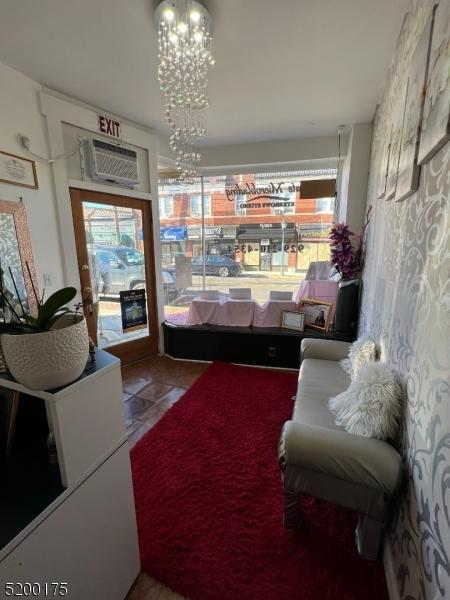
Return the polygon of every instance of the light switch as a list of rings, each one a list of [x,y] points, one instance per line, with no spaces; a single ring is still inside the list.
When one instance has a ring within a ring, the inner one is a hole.
[[[53,286],[52,285],[52,278],[51,274],[45,273],[43,275],[44,286],[49,287]]]

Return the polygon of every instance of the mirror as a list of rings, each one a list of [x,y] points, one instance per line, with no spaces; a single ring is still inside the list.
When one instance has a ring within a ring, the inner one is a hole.
[[[9,291],[13,306],[21,314],[20,302],[28,310],[34,314],[37,310],[37,304],[34,289],[38,291],[30,238],[27,221],[25,206],[21,203],[0,201],[0,267],[3,274],[2,283],[4,292]],[[8,317],[6,311],[0,306],[0,317]]]

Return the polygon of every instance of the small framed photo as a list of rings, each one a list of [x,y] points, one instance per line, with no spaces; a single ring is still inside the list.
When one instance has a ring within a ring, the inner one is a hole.
[[[35,162],[32,160],[0,151],[0,182],[3,182],[29,188],[38,189],[38,183]]]
[[[301,300],[299,308],[305,315],[304,325],[313,329],[324,332],[328,331],[330,324],[333,304],[321,300],[311,299]]]
[[[301,312],[286,311],[282,311],[282,317],[281,328],[296,330],[302,332],[304,331],[305,314]]]

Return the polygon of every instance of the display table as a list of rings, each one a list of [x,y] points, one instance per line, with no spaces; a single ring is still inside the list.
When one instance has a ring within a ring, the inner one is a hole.
[[[247,327],[251,325],[258,327],[281,327],[282,311],[286,310],[293,311],[297,311],[297,304],[293,301],[268,300],[265,304],[261,305],[257,304],[255,300],[251,299],[239,300],[214,300],[194,298],[191,303],[186,323],[187,326],[201,325],[205,324],[214,325],[234,326]]]
[[[217,325],[244,326],[250,326],[253,322],[256,303],[254,299],[233,300],[229,299],[221,300],[211,300],[198,298],[194,298],[191,303],[187,319],[186,325],[212,324]]]
[[[326,280],[305,280],[300,283],[299,291],[298,289],[295,299],[297,303],[306,298],[322,300],[333,304],[333,313],[334,313],[338,291],[338,282]]]
[[[95,363],[74,383],[52,391],[29,390],[6,375],[0,376],[0,386],[23,394],[21,402],[44,401],[50,428],[54,435],[62,484],[61,493],[9,541],[0,551],[0,582],[67,582],[68,598],[91,600],[106,598],[110,600],[123,600],[140,570],[134,502],[127,437],[122,405],[122,387],[120,361],[103,351],[97,350]],[[31,503],[34,490],[31,486],[28,492]],[[2,518],[8,519],[8,514],[1,514]]]
[[[283,311],[297,311],[297,305],[295,301],[269,300],[263,305],[256,305],[253,323],[254,327],[280,327],[281,325]]]

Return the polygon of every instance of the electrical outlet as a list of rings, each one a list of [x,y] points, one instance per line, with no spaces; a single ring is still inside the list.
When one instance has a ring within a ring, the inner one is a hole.
[[[276,348],[274,347],[268,347],[268,356],[272,358],[276,356]]]

